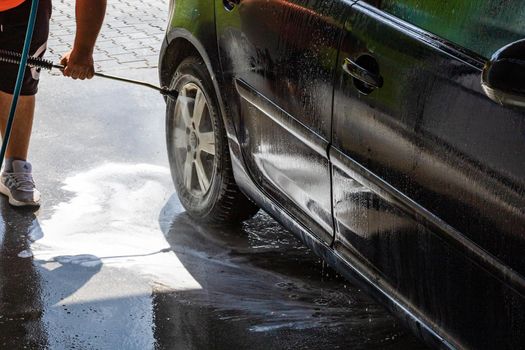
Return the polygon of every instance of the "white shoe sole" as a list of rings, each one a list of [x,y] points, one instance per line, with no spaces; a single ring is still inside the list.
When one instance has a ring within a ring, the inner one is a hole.
[[[19,201],[12,197],[10,190],[0,181],[0,193],[1,193],[9,198],[9,203],[13,206],[19,207],[30,206],[40,206],[39,199],[38,201],[30,202],[23,202]]]

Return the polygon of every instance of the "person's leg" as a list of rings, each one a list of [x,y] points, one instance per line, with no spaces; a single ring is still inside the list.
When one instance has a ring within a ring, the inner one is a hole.
[[[39,205],[40,193],[36,188],[32,175],[32,166],[27,160],[35,106],[35,95],[38,91],[39,71],[33,68],[27,68],[25,73],[9,144],[6,154],[5,165],[0,177],[0,192],[9,198],[9,203],[16,206]],[[21,53],[24,44],[27,24],[30,11],[31,1],[26,1],[21,5],[8,11],[0,12],[0,49]],[[18,66],[6,63],[0,63],[0,128],[3,137],[6,126],[13,93],[18,73]],[[49,31],[49,22],[51,14],[51,0],[40,0],[37,17],[32,39],[30,52],[32,56],[42,57],[45,53]]]
[[[10,139],[9,146],[6,152],[6,159],[19,160],[27,160],[28,150],[32,128],[35,105],[35,96],[20,96],[17,108]],[[9,113],[12,100],[12,95],[0,91],[0,126],[2,138],[4,137],[7,122],[7,118]]]
[[[6,154],[3,171],[0,177],[0,192],[9,198],[9,203],[16,206],[34,206],[39,205],[40,197],[40,193],[35,187],[34,181],[32,177],[32,168],[30,163],[26,161],[32,128],[35,105],[35,95],[20,96],[17,107],[13,124],[8,148]],[[4,135],[13,95],[0,91],[0,125],[2,138]]]

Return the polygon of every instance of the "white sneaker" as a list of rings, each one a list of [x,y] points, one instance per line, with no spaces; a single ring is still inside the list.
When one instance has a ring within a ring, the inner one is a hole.
[[[14,206],[39,206],[40,198],[40,192],[36,189],[32,174],[32,168],[30,163],[22,160],[13,160],[10,164],[6,164],[6,169],[2,173],[0,183],[0,192],[9,198],[9,203]]]

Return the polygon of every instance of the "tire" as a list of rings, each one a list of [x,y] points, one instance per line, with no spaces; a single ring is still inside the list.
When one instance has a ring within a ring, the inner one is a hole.
[[[177,69],[171,81],[170,87],[180,92],[176,101],[168,98],[166,113],[166,133],[168,154],[173,181],[181,203],[189,215],[200,222],[211,224],[235,224],[250,218],[260,209],[240,191],[234,180],[227,137],[210,76],[204,63],[199,58],[191,57],[184,60]]]

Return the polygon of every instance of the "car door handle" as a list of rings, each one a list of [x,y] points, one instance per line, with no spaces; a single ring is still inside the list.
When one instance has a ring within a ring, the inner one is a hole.
[[[227,9],[229,11],[233,10],[235,6],[239,5],[241,1],[242,0],[223,0],[223,4],[226,10]]]
[[[354,78],[369,86],[370,88],[375,89],[383,87],[383,79],[380,75],[370,71],[348,58],[346,58],[344,62],[343,67],[344,72],[348,74]]]
[[[525,39],[521,39],[506,46],[497,51],[485,65],[482,75],[481,84],[484,91],[490,99],[502,105],[525,108]]]

